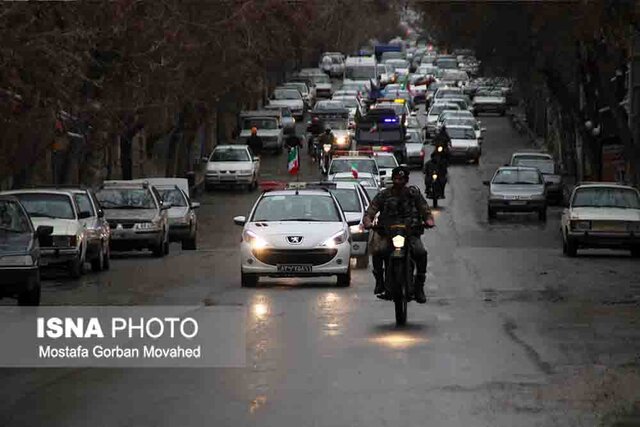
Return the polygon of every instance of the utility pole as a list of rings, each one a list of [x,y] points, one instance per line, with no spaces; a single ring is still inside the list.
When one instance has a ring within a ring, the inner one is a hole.
[[[629,129],[632,131],[633,143],[636,147],[640,147],[640,29],[631,26],[632,37],[630,59],[629,97],[630,106],[629,123]],[[640,183],[640,178],[638,175],[640,165],[631,165],[633,185]],[[635,162],[636,158],[631,158],[630,161]]]

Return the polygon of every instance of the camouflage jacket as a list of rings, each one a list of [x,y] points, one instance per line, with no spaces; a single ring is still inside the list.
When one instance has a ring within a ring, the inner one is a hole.
[[[372,201],[367,210],[366,214],[372,221],[377,213],[381,213],[378,220],[379,225],[385,226],[393,224],[404,223],[417,227],[427,219],[431,217],[431,212],[427,202],[417,187],[416,186],[406,187],[398,191],[392,188],[384,189],[378,193]]]

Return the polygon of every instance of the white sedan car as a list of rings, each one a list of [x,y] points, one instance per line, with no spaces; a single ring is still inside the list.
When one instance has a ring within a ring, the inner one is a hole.
[[[348,221],[335,197],[327,190],[292,190],[268,191],[262,194],[251,210],[248,217],[240,216],[234,218],[235,224],[244,226],[241,245],[241,283],[243,287],[252,287],[257,285],[260,276],[275,277],[311,277],[336,275],[338,287],[350,286],[351,274],[350,264],[351,248],[349,229],[350,225],[358,225],[360,221]]]
[[[245,145],[219,145],[214,150],[208,160],[205,177],[205,188],[210,189],[216,186],[243,185],[249,189],[253,189],[257,188],[260,165],[260,159],[252,154],[251,150]]]
[[[569,207],[563,211],[561,222],[563,242],[563,251],[566,256],[575,257],[579,248],[599,248],[622,249],[630,250],[633,257],[640,257],[640,193],[634,187],[605,182],[578,185],[571,195]]]

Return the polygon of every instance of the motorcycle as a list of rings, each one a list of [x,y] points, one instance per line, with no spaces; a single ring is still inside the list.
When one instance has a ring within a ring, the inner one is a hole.
[[[323,144],[322,150],[320,154],[320,166],[321,172],[325,175],[327,174],[329,169],[331,158],[332,144]]]
[[[400,326],[406,324],[407,318],[407,309],[408,303],[414,299],[413,288],[415,264],[411,252],[411,246],[405,243],[411,232],[417,230],[405,224],[396,224],[385,227],[373,224],[372,229],[381,231],[383,235],[390,239],[393,246],[393,250],[384,262],[384,267],[385,273],[384,282],[386,290],[390,294],[395,306],[396,325]]]
[[[426,198],[432,200],[432,206],[436,209],[438,206],[438,199],[444,199],[444,186],[442,182],[441,182],[443,178],[440,178],[437,172],[433,171],[429,177],[429,172],[427,172],[425,191]]]

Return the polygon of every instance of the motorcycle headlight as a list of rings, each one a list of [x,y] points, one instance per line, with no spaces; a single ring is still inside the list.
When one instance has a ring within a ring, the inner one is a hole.
[[[398,235],[392,238],[392,242],[394,246],[396,249],[400,249],[404,247],[405,243],[405,237],[400,235]]]
[[[346,143],[346,139],[343,135],[342,137],[337,138],[337,144],[342,145]]]
[[[347,232],[345,231],[340,231],[325,241],[321,246],[324,246],[330,248],[334,248],[338,245],[344,243],[348,238]]]
[[[261,238],[255,233],[249,230],[248,230],[243,233],[243,240],[248,243],[249,243],[252,249],[258,249],[256,250],[262,249],[269,245],[265,240]]]
[[[329,152],[331,149],[331,145],[329,144],[325,144],[323,145],[323,149],[325,152]]]
[[[435,182],[436,179],[437,181],[438,175],[434,173],[433,175],[432,173],[432,178]]]
[[[0,266],[10,267],[11,266],[33,266],[33,258],[29,255],[18,255],[16,256],[8,256],[0,257]]]
[[[587,231],[591,229],[591,221],[574,220],[572,221],[571,222],[571,228],[576,231]]]

